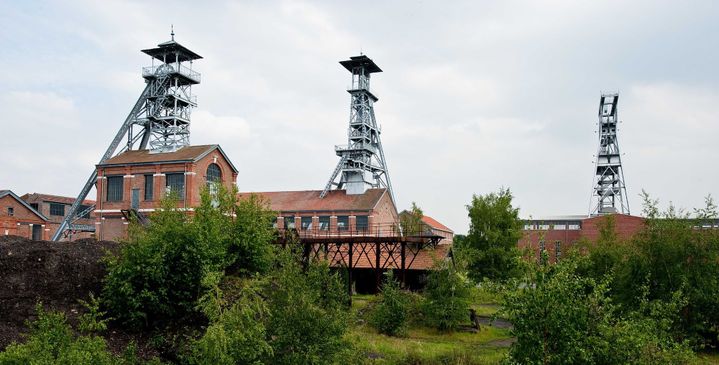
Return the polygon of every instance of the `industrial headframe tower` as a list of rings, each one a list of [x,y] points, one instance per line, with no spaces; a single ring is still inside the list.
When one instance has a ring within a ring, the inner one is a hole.
[[[344,146],[335,146],[335,150],[340,159],[330,178],[320,196],[322,199],[333,187],[346,190],[346,194],[363,194],[367,188],[387,188],[394,203],[394,195],[380,138],[380,132],[375,117],[373,105],[379,99],[370,92],[370,79],[371,73],[383,72],[371,59],[364,55],[359,55],[339,63],[352,73],[351,88],[347,91],[351,94],[350,114],[348,134],[348,144]],[[340,181],[335,182],[338,176]]]
[[[595,180],[595,185],[593,189],[593,195],[596,200],[592,205],[589,215],[596,215],[614,213],[630,214],[619,146],[617,136],[618,113],[617,108],[619,93],[601,95],[598,116],[598,126],[599,144],[596,161]]]
[[[201,75],[192,69],[192,61],[203,58],[174,40],[174,29],[171,33],[171,40],[160,44],[155,48],[142,50],[142,52],[150,56],[152,60],[151,66],[143,67],[142,75],[146,83],[146,87],[100,160],[100,164],[114,156],[117,149],[123,140],[127,140],[117,154],[130,150],[150,149],[152,153],[171,152],[190,144],[190,115],[192,108],[196,107],[196,97],[192,95],[191,86],[201,83]],[[78,212],[80,205],[97,181],[97,171],[93,172],[70,209],[62,223],[52,237],[53,242],[59,240],[64,232],[74,229],[73,224],[78,218],[89,213],[94,207]]]

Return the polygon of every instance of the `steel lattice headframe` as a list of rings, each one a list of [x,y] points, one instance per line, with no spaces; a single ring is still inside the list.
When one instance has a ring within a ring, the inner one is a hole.
[[[367,56],[361,55],[339,63],[352,73],[352,87],[347,91],[351,94],[350,114],[348,134],[348,144],[343,146],[335,146],[335,150],[340,159],[324,189],[320,196],[322,199],[333,187],[346,190],[348,194],[362,194],[366,188],[387,188],[394,203],[394,195],[380,138],[380,131],[377,124],[372,104],[379,99],[370,92],[370,74],[383,71]],[[339,181],[335,182],[338,177]]]
[[[598,116],[599,117],[598,128],[599,143],[595,167],[595,184],[593,190],[594,201],[590,210],[590,215],[614,213],[630,214],[619,146],[617,136],[618,112],[617,107],[619,94],[601,94]]]

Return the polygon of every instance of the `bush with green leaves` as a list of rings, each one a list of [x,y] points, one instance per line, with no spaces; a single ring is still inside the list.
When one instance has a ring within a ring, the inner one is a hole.
[[[189,364],[260,364],[264,361],[272,358],[273,352],[268,342],[265,323],[269,314],[267,306],[260,292],[260,281],[255,279],[245,280],[237,298],[232,303],[228,302],[219,286],[222,277],[221,273],[210,273],[205,279],[203,284],[210,290],[201,298],[199,305],[202,311],[210,320],[210,324],[203,336],[190,344],[190,350],[185,360]]]
[[[600,226],[600,238],[596,244],[588,246],[588,254],[579,263],[579,274],[599,281],[609,272],[614,276],[609,288],[613,300],[620,305],[623,313],[638,310],[642,303],[642,298],[636,295],[647,285],[647,300],[670,302],[677,291],[683,292],[687,303],[678,313],[674,326],[675,337],[689,339],[696,348],[719,345],[719,258],[719,232],[715,229],[704,229],[706,221],[717,218],[716,208],[711,197],[707,197],[705,208],[695,210],[693,217],[672,207],[662,214],[657,207],[657,202],[644,193],[644,214],[647,218],[645,227],[629,241],[620,241],[614,232],[611,216]]]
[[[605,277],[603,281],[577,275],[577,262],[573,259],[566,259],[555,266],[541,265],[532,276],[527,277],[527,286],[504,295],[503,313],[513,325],[512,333],[518,340],[510,347],[509,356],[513,362],[525,364],[555,364],[578,363],[613,364],[625,363],[640,364],[682,364],[692,361],[693,355],[687,343],[675,341],[671,328],[673,319],[685,302],[681,292],[676,292],[671,302],[651,301],[640,292],[641,309],[623,314],[609,296],[611,276]]]
[[[120,254],[107,259],[108,273],[105,279],[102,298],[112,316],[128,326],[135,328],[145,328],[168,322],[194,313],[197,300],[205,293],[201,281],[210,272],[223,271],[229,267],[234,267],[233,271],[246,275],[267,270],[271,261],[273,233],[271,222],[272,213],[265,202],[254,196],[248,200],[237,202],[235,192],[219,187],[210,194],[209,189],[202,189],[201,203],[192,217],[178,207],[177,200],[169,197],[162,201],[162,207],[151,216],[151,223],[145,228],[132,223],[128,240],[122,244]]]
[[[37,320],[27,323],[30,330],[26,342],[21,344],[15,343],[8,346],[0,355],[0,364],[56,364],[79,365],[86,364],[90,365],[115,364],[140,364],[139,360],[130,354],[123,357],[117,357],[110,353],[103,338],[93,335],[77,336],[67,322],[65,315],[61,312],[45,311],[40,303],[37,307]]]
[[[518,241],[522,234],[521,230],[522,224],[518,215],[519,209],[512,206],[513,197],[509,189],[502,188],[498,192],[480,196],[474,195],[471,204],[466,206],[470,220],[470,227],[467,235],[459,237],[455,244],[457,256],[466,264],[469,277],[476,282],[480,282],[486,279],[497,281],[504,281],[521,275],[522,269],[521,253],[516,246]]]
[[[352,357],[351,344],[343,338],[348,329],[347,304],[347,296],[337,273],[332,273],[326,262],[312,262],[304,268],[297,255],[287,249],[279,252],[276,267],[270,274],[264,294],[267,298],[269,315],[266,327],[270,345],[273,350],[273,358],[267,363],[280,364],[331,364],[342,362]]]
[[[408,294],[402,291],[398,283],[395,279],[392,271],[388,271],[385,275],[385,280],[382,288],[375,305],[370,314],[369,323],[381,333],[391,336],[403,336],[406,332],[410,311],[410,307],[411,303]]]
[[[472,294],[472,286],[468,279],[458,272],[450,262],[444,261],[437,261],[428,275],[427,284],[424,290],[424,296],[423,311],[425,323],[429,326],[444,331],[451,331],[455,330],[463,323],[467,323],[469,319],[469,311]]]

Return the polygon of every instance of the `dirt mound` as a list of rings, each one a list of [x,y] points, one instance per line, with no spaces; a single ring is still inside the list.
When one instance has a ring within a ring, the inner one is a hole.
[[[31,241],[21,237],[3,235],[0,239],[0,312],[0,350],[13,340],[18,340],[18,334],[24,327],[24,322],[34,317],[36,302],[41,301],[45,307],[66,312],[70,317],[82,310],[77,300],[86,298],[90,292],[100,293],[102,280],[106,271],[101,259],[108,251],[115,252],[120,248],[117,243],[105,241],[82,240],[68,242]]]

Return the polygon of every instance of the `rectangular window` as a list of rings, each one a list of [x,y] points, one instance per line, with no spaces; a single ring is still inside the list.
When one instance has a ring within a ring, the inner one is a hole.
[[[541,224],[539,225],[538,226],[538,230],[549,230],[549,224]]]
[[[304,230],[310,230],[312,227],[312,217],[301,217],[301,229]]]
[[[167,173],[166,176],[166,192],[176,194],[178,199],[184,200],[184,192],[185,184],[184,173]]]
[[[561,241],[557,240],[556,242],[555,240],[555,261],[559,261],[559,260],[561,256]]]
[[[39,204],[37,203],[31,203],[30,205],[34,210],[39,212]]]
[[[56,203],[50,203],[50,215],[57,216],[63,216],[64,218],[65,212],[65,206],[64,204]]]
[[[285,216],[284,219],[284,223],[285,229],[295,229],[295,221],[294,216]]]
[[[337,229],[341,231],[342,230],[348,230],[349,228],[349,216],[338,216],[337,219]]]
[[[152,201],[153,199],[154,180],[154,176],[152,175],[145,175],[144,192],[144,200],[147,201]]]
[[[365,231],[369,228],[368,225],[368,216],[356,216],[356,229],[359,231]]]
[[[8,216],[14,216],[14,208],[12,207],[7,207],[7,212]]]
[[[80,218],[83,218],[88,219],[92,217],[90,217],[91,211],[87,210],[91,207],[88,205],[80,205],[80,207],[78,209],[77,214],[85,212]]]
[[[564,230],[566,229],[566,225],[564,224],[554,224],[552,229],[555,230]]]
[[[123,176],[107,176],[107,190],[106,201],[113,202],[122,201],[123,197],[123,186],[124,180]]]
[[[322,230],[329,230],[330,221],[330,217],[328,216],[320,216],[319,219],[319,229]]]
[[[568,227],[569,230],[577,230],[581,229],[581,228],[580,224],[569,224]]]

